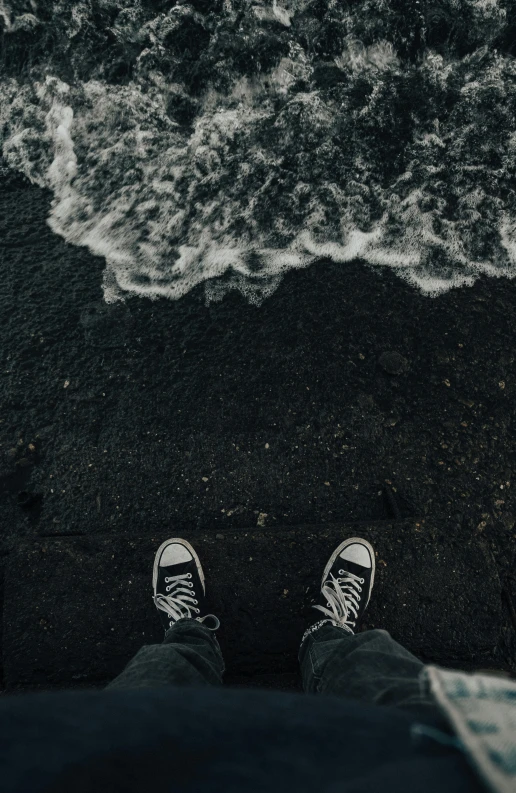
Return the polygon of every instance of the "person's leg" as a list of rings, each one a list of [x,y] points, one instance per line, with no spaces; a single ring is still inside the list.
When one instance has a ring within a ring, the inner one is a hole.
[[[180,619],[167,631],[162,644],[144,645],[121,673],[105,688],[110,689],[156,687],[167,685],[221,685],[225,667],[219,644],[213,631],[194,619]]]
[[[313,606],[327,617],[308,628],[302,639],[298,657],[305,692],[341,696],[370,704],[394,706],[410,710],[421,719],[443,727],[444,723],[427,685],[418,679],[424,664],[394,640],[386,630],[372,630],[354,634],[355,630],[361,619],[368,604],[374,581],[375,566],[374,551],[368,542],[359,538],[352,538],[345,541],[334,551],[323,573],[320,604]]]
[[[411,710],[421,718],[427,716],[433,722],[440,712],[426,685],[419,682],[419,675],[423,667],[423,663],[393,639],[387,631],[377,629],[354,634],[331,624],[327,624],[304,636],[299,653],[303,686],[306,692],[341,696],[362,701],[370,704],[395,706]]]
[[[180,538],[173,538],[162,543],[155,555],[153,571],[153,597],[165,634],[162,644],[144,645],[117,678],[105,688],[144,688],[168,685],[220,685],[225,668],[219,644],[214,633],[221,624],[214,614],[206,614],[207,608],[204,573],[198,555],[188,541]]]

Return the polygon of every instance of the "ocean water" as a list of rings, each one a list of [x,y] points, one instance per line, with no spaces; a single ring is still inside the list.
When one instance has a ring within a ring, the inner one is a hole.
[[[235,288],[256,306],[275,292],[285,272],[328,259],[343,266],[355,259],[380,270],[388,267],[422,294],[434,298],[454,288],[470,286],[481,276],[516,277],[516,64],[510,48],[516,39],[516,0],[448,0],[439,4],[413,0],[364,0],[350,4],[335,0],[194,0],[190,3],[144,0],[0,0],[0,141],[4,170],[16,170],[54,195],[47,223],[57,235],[106,259],[103,286],[105,300],[112,303],[132,295],[177,300],[202,282],[208,304]]]

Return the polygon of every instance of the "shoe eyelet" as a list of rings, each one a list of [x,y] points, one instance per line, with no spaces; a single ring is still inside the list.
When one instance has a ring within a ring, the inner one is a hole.
[[[167,586],[165,589],[166,592],[168,592],[170,588],[170,586]]]
[[[193,582],[189,582],[189,586],[191,589],[194,585],[193,584]]]
[[[344,574],[344,570],[340,570],[338,571],[339,575],[343,575]]]
[[[190,572],[189,574],[188,572],[187,577],[191,579],[192,578],[192,574]]]
[[[173,622],[171,620],[169,623],[169,627],[172,627],[173,626]]]
[[[365,579],[361,578],[363,579],[360,579],[360,582],[363,583],[365,582]]]
[[[198,604],[198,600],[196,600],[192,601],[196,604]]]

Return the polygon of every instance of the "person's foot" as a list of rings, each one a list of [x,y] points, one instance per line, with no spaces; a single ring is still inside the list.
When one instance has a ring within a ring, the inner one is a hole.
[[[321,583],[320,602],[312,607],[324,613],[326,618],[315,623],[305,632],[305,636],[327,622],[344,628],[351,633],[355,633],[369,602],[370,596],[374,581],[375,567],[375,558],[373,549],[369,542],[360,538],[351,538],[344,541],[335,549],[325,568]]]
[[[215,627],[205,626],[215,631],[220,625],[218,618],[212,614],[205,614],[206,604],[204,576],[200,561],[193,547],[184,539],[174,538],[166,541],[161,545],[156,553],[153,571],[153,586],[154,592],[153,599],[159,613],[165,632],[180,619],[187,618],[195,619],[202,623],[209,617],[216,621]]]

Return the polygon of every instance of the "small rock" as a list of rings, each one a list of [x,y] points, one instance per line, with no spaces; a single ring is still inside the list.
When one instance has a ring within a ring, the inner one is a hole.
[[[360,407],[364,409],[373,408],[375,407],[375,403],[374,398],[371,394],[359,393],[357,396],[357,402]]]
[[[399,374],[408,370],[409,368],[409,362],[404,356],[394,351],[386,351],[381,354],[378,360],[379,365],[386,373],[393,374]]]
[[[51,437],[53,433],[53,429],[54,429],[53,425],[47,425],[44,427],[40,428],[36,434],[36,438],[39,439],[43,439]]]
[[[516,521],[513,515],[509,512],[506,512],[501,515],[501,520],[505,527],[509,531],[513,529]]]
[[[234,514],[240,514],[245,511],[245,509],[243,505],[239,504],[237,505],[231,509],[227,510],[226,515],[229,517],[233,515]]]
[[[261,526],[262,528],[265,524],[265,521],[268,515],[267,513],[259,513],[257,521],[257,526]]]
[[[217,533],[216,535],[216,539],[224,540],[222,539],[224,539],[224,535],[220,533]]]
[[[33,465],[32,461],[26,458],[21,458],[21,459],[17,461],[16,465],[22,468],[28,467]]]
[[[392,416],[387,418],[384,422],[384,426],[387,427],[391,427],[396,425],[399,421],[399,417],[395,416]]]

